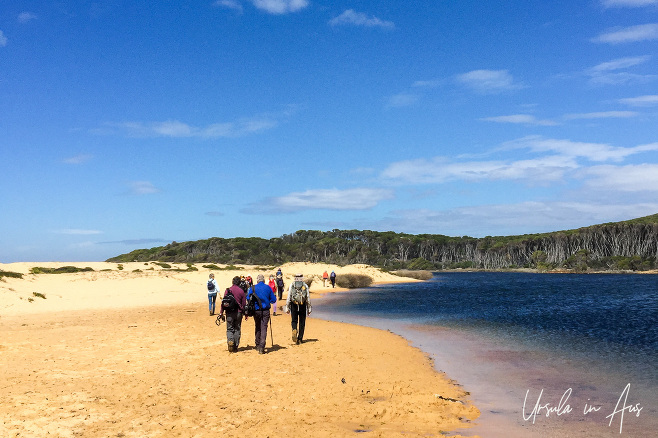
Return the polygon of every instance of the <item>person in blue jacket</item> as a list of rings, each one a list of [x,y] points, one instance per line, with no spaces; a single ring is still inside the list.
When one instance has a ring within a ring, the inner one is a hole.
[[[264,354],[267,334],[267,330],[270,319],[270,312],[271,304],[276,303],[277,299],[273,291],[269,285],[265,283],[264,275],[260,274],[257,277],[257,284],[249,288],[247,296],[247,303],[253,293],[260,299],[260,305],[257,299],[256,306],[256,311],[254,316],[255,328],[255,343],[259,354]]]

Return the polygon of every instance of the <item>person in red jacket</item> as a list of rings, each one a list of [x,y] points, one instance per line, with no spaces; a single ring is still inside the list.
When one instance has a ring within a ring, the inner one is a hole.
[[[276,297],[277,288],[276,285],[276,282],[274,278],[274,275],[270,275],[269,278],[269,285]],[[273,308],[273,316],[276,316],[277,306],[276,302],[272,304]]]

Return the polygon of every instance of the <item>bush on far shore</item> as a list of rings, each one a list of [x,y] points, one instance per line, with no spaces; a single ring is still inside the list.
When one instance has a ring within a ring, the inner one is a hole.
[[[363,274],[341,274],[336,277],[336,285],[342,288],[360,288],[367,287],[371,286],[373,282],[373,278],[367,275]]]
[[[401,269],[403,270],[392,271],[393,274],[399,276],[412,278],[420,280],[429,280],[433,278],[433,274],[431,271],[423,270],[411,270]]]

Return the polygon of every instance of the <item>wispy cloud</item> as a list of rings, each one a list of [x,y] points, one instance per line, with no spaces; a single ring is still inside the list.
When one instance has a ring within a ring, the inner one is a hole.
[[[544,119],[537,119],[535,116],[526,114],[515,114],[513,115],[499,116],[480,118],[479,120],[483,121],[487,121],[499,123],[503,123],[520,124],[540,126],[554,126],[558,124],[558,123],[552,120]]]
[[[421,80],[415,81],[412,85],[412,87],[430,88],[434,88],[439,86],[445,83],[445,80],[439,79],[435,79],[433,80]]]
[[[387,29],[394,29],[395,25],[393,22],[384,20],[373,16],[369,16],[366,14],[350,9],[346,10],[340,15],[330,20],[329,24],[333,26],[347,25],[367,27],[377,27]]]
[[[477,92],[488,94],[497,93],[524,88],[522,84],[517,83],[512,76],[507,70],[475,70],[461,74],[456,77],[457,82]]]
[[[133,181],[128,183],[130,189],[130,193],[134,195],[146,195],[158,193],[161,191],[150,182],[146,181]]]
[[[644,163],[646,164],[618,166],[608,165],[595,166],[587,169],[586,173],[590,178],[586,181],[586,185],[592,188],[599,190],[631,192],[647,191],[658,192],[658,164]]]
[[[544,152],[556,153],[563,157],[584,158],[593,162],[616,161],[620,161],[627,157],[644,152],[654,151],[658,151],[658,143],[654,143],[632,147],[616,147],[606,144],[597,143],[579,142],[563,139],[555,139],[545,138],[538,136],[530,136],[504,143],[504,148],[517,149],[527,149],[535,153]]]
[[[648,23],[650,24],[645,24],[610,30],[592,39],[592,42],[615,44],[631,42],[635,42],[658,39],[658,23]]]
[[[244,119],[234,122],[216,123],[205,126],[195,126],[176,120],[171,120],[160,122],[132,122],[110,123],[106,124],[106,127],[118,129],[133,137],[161,137],[184,138],[196,137],[197,138],[224,138],[239,137],[271,129],[277,126],[279,122],[273,118],[265,116],[258,118]]]
[[[405,93],[399,93],[388,98],[386,103],[386,107],[393,108],[405,107],[412,106],[419,101],[419,96],[415,94]]]
[[[354,188],[345,190],[333,189],[323,189],[307,190],[303,192],[295,192],[279,197],[272,197],[241,210],[245,213],[287,213],[312,209],[321,210],[367,210],[373,208],[380,202],[387,199],[392,199],[394,195],[392,190],[377,188]]]
[[[647,55],[646,56],[628,57],[620,58],[601,63],[589,69],[584,73],[590,77],[590,83],[594,85],[617,85],[631,83],[637,83],[646,82],[655,79],[655,75],[638,74],[619,70],[626,70],[632,67],[640,65],[648,61],[652,57]]]
[[[89,161],[93,158],[93,156],[88,154],[81,154],[72,157],[66,158],[62,161],[66,164],[71,164],[73,165],[82,164]]]
[[[568,114],[564,115],[565,120],[588,119],[593,119],[616,118],[627,118],[636,117],[639,113],[632,111],[607,111],[603,112],[577,113]]]
[[[224,216],[224,213],[219,211],[209,211],[205,213],[205,215],[213,217],[220,217]]]
[[[608,8],[619,7],[643,7],[655,5],[658,5],[658,0],[602,0],[602,5]]]
[[[213,4],[216,6],[224,8],[233,10],[239,13],[243,13],[243,8],[242,4],[238,1],[234,0],[218,0]]]
[[[526,180],[532,184],[543,184],[550,181],[561,181],[566,171],[579,168],[577,162],[572,158],[554,155],[535,159],[511,161],[498,160],[484,161],[452,161],[444,157],[437,157],[426,159],[407,160],[393,163],[384,170],[381,175],[384,179],[393,182],[409,184],[436,184],[459,180],[474,182],[488,180]]]
[[[307,0],[251,0],[255,7],[268,13],[278,15],[296,12],[307,7],[309,3]]]
[[[37,18],[37,16],[33,13],[29,12],[25,11],[27,12],[21,12],[18,16],[17,18],[20,23],[26,23]]]
[[[626,104],[632,106],[640,106],[638,107],[658,105],[658,95],[645,95],[643,96],[639,96],[631,98],[624,98],[617,100],[621,103]]]
[[[76,229],[63,229],[59,230],[53,231],[58,234],[73,235],[96,235],[101,234],[104,232],[98,230]]]
[[[7,45],[8,41],[7,37],[4,34],[2,30],[0,30],[0,47],[3,47]]]

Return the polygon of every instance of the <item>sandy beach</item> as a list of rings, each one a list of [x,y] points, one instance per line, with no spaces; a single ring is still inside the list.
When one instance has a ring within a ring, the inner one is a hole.
[[[191,272],[186,265],[173,265],[169,269],[153,263],[92,263],[24,263],[0,264],[0,270],[24,274],[22,279],[3,277],[0,281],[0,424],[0,436],[15,437],[101,437],[212,436],[219,433],[229,436],[409,436],[471,436],[468,430],[480,413],[457,383],[437,371],[428,356],[391,332],[313,318],[308,318],[304,345],[293,345],[288,314],[273,317],[265,355],[259,355],[254,347],[253,320],[244,321],[239,353],[227,352],[225,325],[218,326],[208,312],[205,285],[209,272],[213,272],[222,291],[234,275],[274,274],[274,270],[263,267],[244,267],[240,271],[210,270],[197,264]],[[282,265],[287,285],[296,272],[315,277],[310,289],[312,301],[337,290],[322,286],[321,272],[335,270],[338,276],[348,273],[366,273],[378,283],[409,281],[364,265],[340,266],[298,263]],[[33,267],[89,266],[93,271],[68,274],[29,274]]]

